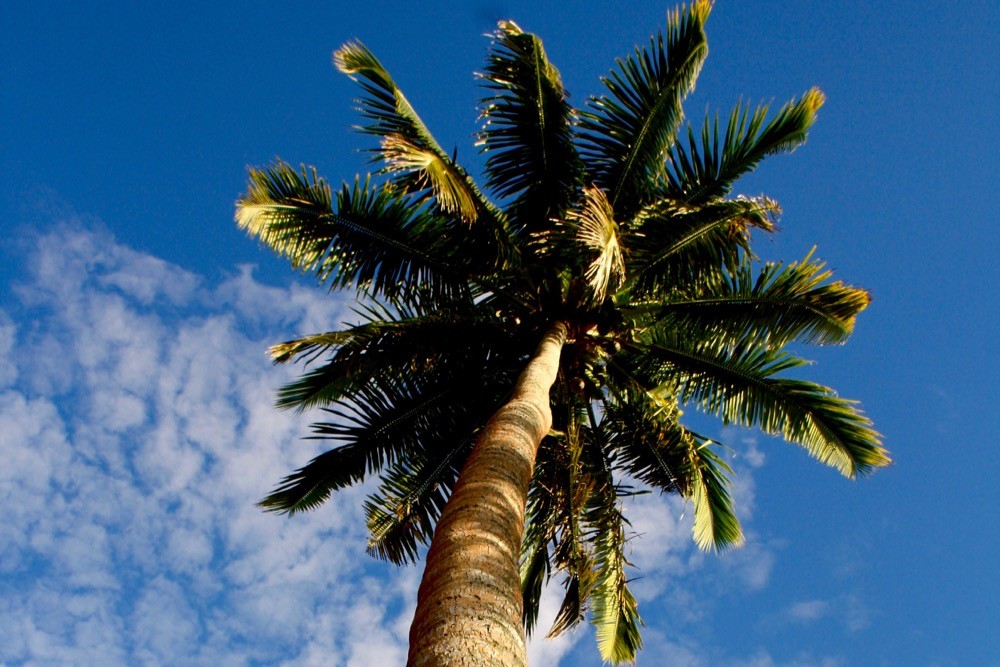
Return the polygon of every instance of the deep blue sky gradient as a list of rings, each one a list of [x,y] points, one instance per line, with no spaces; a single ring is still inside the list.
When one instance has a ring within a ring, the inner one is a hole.
[[[997,665],[998,573],[998,339],[997,197],[1000,82],[1000,6],[993,0],[961,2],[739,2],[719,0],[708,23],[710,58],[685,109],[694,123],[741,100],[782,102],[816,85],[828,96],[807,144],[791,155],[774,157],[736,187],[741,192],[774,196],[784,207],[780,233],[757,244],[762,259],[799,259],[814,246],[841,279],[870,288],[875,299],[847,347],[805,351],[817,362],[810,375],[863,402],[897,462],[871,479],[848,483],[782,443],[763,441],[768,464],[756,471],[756,530],[779,554],[769,586],[756,594],[720,596],[708,615],[682,629],[737,655],[765,642],[776,659],[791,660],[802,653],[839,655],[850,665]],[[47,226],[59,205],[100,220],[121,243],[209,277],[227,274],[241,263],[257,264],[259,279],[283,286],[294,280],[284,266],[235,229],[231,204],[244,188],[246,168],[275,158],[313,164],[334,183],[364,171],[364,138],[352,133],[354,85],[330,66],[330,52],[348,39],[360,38],[380,57],[441,143],[474,169],[480,162],[472,143],[479,90],[472,73],[482,66],[489,30],[503,17],[539,34],[577,104],[600,91],[599,79],[614,61],[662,25],[666,4],[643,0],[620,7],[598,2],[374,2],[366,3],[136,3],[19,2],[0,8],[0,219],[4,221],[0,297],[9,304],[7,287],[19,274],[19,239],[26,230]],[[818,624],[790,628],[767,621],[792,599],[833,599],[845,592],[864,596],[869,625],[852,633]],[[670,635],[670,609],[646,608],[647,624]],[[587,640],[573,654],[592,661],[593,645]]]

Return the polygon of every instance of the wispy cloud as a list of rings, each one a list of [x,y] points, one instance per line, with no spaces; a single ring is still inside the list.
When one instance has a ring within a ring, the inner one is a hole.
[[[321,510],[289,520],[262,513],[253,505],[282,475],[309,460],[323,445],[303,440],[304,419],[273,410],[274,389],[295,370],[271,367],[264,352],[269,344],[297,333],[336,328],[353,314],[321,289],[265,286],[246,265],[216,283],[118,243],[108,232],[68,223],[33,238],[7,311],[0,310],[0,488],[6,520],[0,526],[0,662],[53,662],[69,664],[361,665],[402,663],[421,568],[397,569],[364,557],[363,487],[340,492]],[[669,648],[672,664],[698,664],[696,648],[670,624],[697,623],[713,604],[702,579],[707,571],[716,588],[760,589],[767,584],[774,556],[759,539],[720,560],[699,553],[692,545],[690,509],[679,498],[645,495],[627,501],[633,531],[630,558],[637,568],[634,587],[648,619],[646,665]],[[562,589],[555,579],[543,595],[539,632],[528,645],[532,664],[554,665],[578,653],[598,661],[587,626],[551,641],[543,637],[561,602]],[[754,487],[745,465],[734,492],[743,519],[752,517]],[[750,456],[749,467],[763,465],[763,457]]]
[[[762,620],[762,628],[778,631],[789,626],[809,626],[822,621],[825,628],[835,623],[849,633],[861,631],[870,625],[873,613],[858,594],[844,593],[828,599],[811,599],[792,602],[775,614]]]
[[[828,614],[830,610],[830,603],[823,600],[811,600],[794,603],[787,611],[789,618],[796,621],[807,623],[820,619]]]
[[[363,558],[362,489],[350,490],[316,513],[290,520],[263,514],[253,505],[283,473],[307,461],[317,447],[301,442],[302,420],[272,409],[274,390],[282,378],[263,353],[281,330],[335,328],[344,317],[344,307],[318,290],[265,287],[245,267],[217,286],[168,263],[117,244],[108,233],[69,224],[37,237],[8,311],[0,313],[0,493],[6,520],[0,526],[0,580],[5,591],[0,608],[0,662],[52,661],[64,664],[214,664],[399,664],[405,655],[405,629],[413,574]]]

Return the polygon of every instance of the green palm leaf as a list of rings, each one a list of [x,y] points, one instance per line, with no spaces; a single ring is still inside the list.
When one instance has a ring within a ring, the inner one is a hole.
[[[482,212],[496,213],[494,209],[485,199],[466,172],[453,161],[442,149],[386,70],[370,50],[358,42],[349,42],[334,53],[334,64],[341,71],[357,79],[366,95],[359,100],[361,112],[370,123],[361,129],[365,132],[380,137],[383,143],[375,152],[385,163],[388,172],[402,174],[397,182],[408,190],[419,189],[428,184],[442,209],[468,222],[475,222]]]
[[[594,503],[590,510],[591,522],[594,527],[593,542],[596,570],[592,593],[591,622],[594,626],[598,648],[603,660],[616,664],[634,661],[643,643],[638,629],[642,622],[638,612],[637,603],[628,586],[625,569],[629,564],[623,553],[626,545],[625,528],[627,523],[618,506],[617,492],[608,478],[601,490],[594,494]]]
[[[569,206],[580,180],[581,166],[573,141],[573,111],[568,103],[558,71],[548,60],[541,42],[535,35],[523,32],[514,22],[502,21],[495,33],[482,77],[493,94],[482,101],[482,118],[486,122],[479,138],[486,158],[487,185],[500,197],[516,197],[510,207],[513,219],[530,231],[545,229],[552,219],[558,219]]]
[[[344,185],[333,202],[328,184],[304,167],[298,171],[284,163],[278,162],[268,167],[251,170],[248,192],[237,203],[237,224],[290,260],[297,270],[314,273],[334,289],[354,286],[371,294],[398,299],[422,290],[442,294],[461,294],[469,274],[481,268],[472,269],[468,254],[460,254],[441,240],[449,224],[388,187],[379,187],[357,181],[352,186]]]
[[[657,394],[635,386],[620,389],[613,400],[606,402],[604,428],[613,435],[610,444],[616,466],[646,484],[665,493],[684,493],[687,489],[688,448],[685,439],[686,433],[679,423],[680,411],[675,400],[664,394]]]
[[[444,431],[439,434],[439,443],[422,441],[424,449],[411,451],[382,475],[382,481],[377,492],[369,496],[365,503],[365,513],[369,530],[368,553],[376,557],[399,565],[416,562],[419,545],[429,543],[435,525],[468,453],[470,443],[466,440],[462,445],[448,447],[448,442],[455,442],[460,433]],[[426,451],[436,444],[441,448],[432,452]]]
[[[689,6],[668,13],[666,38],[662,33],[651,39],[647,49],[636,48],[634,55],[617,60],[618,68],[603,80],[610,94],[591,101],[592,111],[582,115],[581,128],[585,144],[582,156],[596,185],[607,191],[613,208],[626,219],[646,203],[646,190],[651,179],[662,172],[664,159],[682,119],[681,101],[692,88],[707,54],[707,44],[703,27],[711,8],[711,2],[699,0]]]
[[[619,229],[608,201],[603,191],[595,187],[584,189],[584,200],[581,208],[569,212],[566,222],[568,227],[573,230],[575,240],[591,255],[597,254],[586,268],[584,276],[590,288],[595,303],[602,303],[610,290],[614,292],[625,276],[625,267],[622,250],[619,240]]]
[[[632,372],[637,376],[644,375],[643,366],[656,369],[646,377],[653,382],[659,381],[676,394],[681,402],[693,402],[706,412],[720,416],[725,422],[758,427],[767,433],[781,435],[788,441],[803,445],[811,455],[849,477],[871,473],[875,468],[887,465],[890,461],[868,419],[857,409],[854,402],[839,398],[831,389],[810,382],[774,377],[778,373],[804,365],[803,361],[782,352],[755,345],[748,341],[741,345],[721,347],[694,344],[665,332],[650,333],[651,342],[629,347],[639,352]]]
[[[639,480],[664,493],[680,493],[694,503],[694,538],[699,548],[721,550],[742,544],[742,531],[734,513],[725,472],[731,472],[727,465],[709,449],[710,442],[685,428],[678,421],[681,413],[674,398],[667,393],[646,391],[634,386],[622,393],[618,399],[607,406],[607,428],[615,434],[612,443],[617,465]]]
[[[280,160],[273,165],[260,169],[250,169],[248,192],[237,200],[235,218],[238,226],[268,245],[276,253],[289,259],[295,269],[306,272],[316,270],[327,255],[338,219],[334,213],[330,187],[316,172],[314,168],[308,169],[303,165],[298,171]]]
[[[694,508],[694,520],[693,531],[696,544],[703,550],[721,551],[728,548],[741,546],[744,541],[742,529],[734,511],[732,499],[727,487],[731,484],[725,474],[733,472],[722,459],[710,449],[711,442],[692,435],[688,439],[691,462],[687,497],[692,500]]]
[[[790,101],[782,107],[768,124],[764,125],[768,110],[767,106],[757,107],[751,115],[749,105],[738,104],[731,112],[724,137],[720,139],[718,117],[712,123],[706,118],[699,141],[693,130],[689,127],[687,148],[678,141],[667,155],[669,168],[666,173],[669,193],[672,198],[690,205],[697,205],[727,194],[735,180],[755,167],[763,159],[772,154],[790,151],[805,142],[808,131],[825,99],[819,89],[812,89],[799,99]]]
[[[788,264],[768,263],[755,276],[753,263],[745,255],[737,271],[726,280],[702,283],[688,294],[681,290],[668,296],[659,306],[651,306],[657,327],[696,332],[734,342],[749,337],[773,347],[782,346],[794,341],[827,344],[844,343],[851,334],[857,314],[866,308],[870,301],[867,291],[838,282],[827,282],[833,274],[820,262],[811,261],[811,253],[803,261]]]
[[[404,176],[394,179],[394,184],[408,192],[418,192],[429,189],[433,193],[436,203],[446,214],[455,215],[468,222],[474,222],[478,217],[478,210],[475,192],[470,188],[467,182],[451,163],[434,151],[417,144],[413,140],[402,135],[387,135],[381,142],[381,154],[386,163],[385,171],[389,173],[398,173]]]
[[[774,220],[780,210],[776,202],[764,197],[717,201],[698,208],[678,207],[667,199],[646,207],[626,230],[624,242],[629,251],[626,257],[626,268],[629,278],[625,290],[635,302],[647,293],[656,296],[682,285],[698,286],[719,278],[721,269],[735,270],[741,264],[741,254],[750,255],[750,230],[755,229],[767,232],[774,230]]]

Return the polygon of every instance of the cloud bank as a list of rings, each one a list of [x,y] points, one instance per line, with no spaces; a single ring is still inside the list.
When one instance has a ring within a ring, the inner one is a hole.
[[[12,291],[14,306],[0,316],[0,487],[5,520],[0,526],[0,661],[75,664],[299,664],[401,664],[415,572],[400,572],[364,558],[359,489],[349,491],[324,510],[290,521],[262,513],[252,504],[282,475],[316,452],[299,438],[302,420],[272,409],[274,390],[284,376],[266,360],[266,345],[293,330],[336,326],[343,317],[340,304],[316,290],[264,287],[246,267],[215,286],[171,264],[121,246],[107,233],[66,225],[34,239],[24,275]]]
[[[265,286],[244,266],[217,283],[117,243],[109,232],[69,223],[32,237],[21,271],[0,314],[0,502],[6,516],[0,528],[0,664],[171,665],[402,665],[420,568],[397,569],[364,556],[363,488],[343,491],[318,511],[290,519],[265,514],[253,505],[282,476],[305,462],[323,446],[301,440],[308,418],[273,410],[274,391],[295,370],[271,367],[264,353],[268,345],[298,333],[335,328],[350,315],[343,304],[320,289]],[[659,665],[666,649],[675,659],[698,652],[667,629],[680,618],[694,623],[708,608],[678,582],[705,567],[706,558],[691,548],[690,519],[678,499],[642,496],[629,509],[636,535],[632,559],[642,574],[635,587],[649,627],[647,645],[661,643],[639,661]],[[600,663],[586,628],[551,641],[540,637],[557,611],[562,589],[553,584],[543,598],[540,635],[529,644],[532,665]],[[773,558],[767,548],[752,546],[720,567],[721,579],[750,591],[766,586]],[[746,517],[753,504],[752,478],[745,475],[735,492]]]

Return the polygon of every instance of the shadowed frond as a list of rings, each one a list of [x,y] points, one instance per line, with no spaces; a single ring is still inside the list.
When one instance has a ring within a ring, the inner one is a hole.
[[[617,388],[615,399],[606,403],[603,427],[613,435],[610,444],[615,457],[615,464],[632,476],[653,488],[665,493],[685,493],[687,489],[687,452],[686,433],[679,423],[680,412],[675,399],[669,396],[646,391],[636,386]]]
[[[550,570],[550,564],[548,556],[548,536],[541,530],[530,532],[526,529],[525,536],[522,545],[522,554],[520,570],[520,575],[522,584],[522,620],[528,637],[532,634],[537,624],[543,586],[548,581]],[[535,515],[533,521],[536,526],[544,526],[545,520],[539,515]],[[527,523],[532,523],[531,514]]]
[[[563,438],[550,435],[540,445],[528,494],[525,530],[522,542],[521,569],[522,589],[524,593],[523,621],[528,635],[535,630],[542,587],[548,580],[553,567],[565,569],[579,549],[581,542],[578,513],[574,513],[572,483],[579,471],[573,469],[571,461],[573,457]],[[567,613],[565,608],[572,600],[566,598],[557,616],[562,617]]]
[[[785,345],[794,340],[822,344],[844,343],[853,331],[856,316],[871,302],[866,290],[849,286],[841,282],[827,282],[833,274],[820,262],[812,261],[811,253],[802,261],[788,264],[768,263],[757,272],[749,258],[744,256],[738,270],[727,279],[694,286],[690,295],[682,291],[668,296],[660,306],[652,306],[657,327],[696,332],[701,336],[731,341],[753,338],[773,347]]]
[[[368,554],[400,565],[415,562],[419,545],[428,543],[433,533],[434,526],[443,508],[469,450],[470,442],[448,447],[449,441],[462,438],[458,432],[440,432],[438,442],[423,441],[424,450],[409,450],[408,455],[382,475],[382,481],[377,492],[369,496],[365,503],[365,513],[370,536],[368,542]],[[441,449],[431,452],[425,449],[436,445]]]
[[[631,217],[646,201],[647,189],[651,179],[662,174],[664,160],[682,119],[681,101],[693,88],[707,53],[707,44],[703,27],[711,8],[711,2],[698,0],[691,5],[668,13],[666,36],[658,34],[645,49],[637,48],[633,55],[617,61],[618,68],[602,80],[610,94],[590,101],[592,111],[581,114],[581,129],[584,145],[582,156],[596,185],[606,190],[613,207],[624,218]]]
[[[329,186],[304,167],[298,172],[282,161],[262,169],[251,169],[248,192],[237,203],[236,219],[240,226],[290,260],[296,269],[314,274],[333,289],[355,286],[373,295],[401,298],[419,291],[428,291],[439,294],[460,294],[466,287],[465,281],[481,267],[471,268],[468,253],[461,254],[441,240],[449,224],[390,187],[381,187],[357,181],[351,186],[344,184],[332,203]]]
[[[312,359],[330,349],[334,350],[329,360],[279,389],[277,405],[280,409],[294,408],[300,411],[335,401],[361,390],[374,378],[384,374],[398,374],[414,371],[426,371],[434,367],[474,368],[483,363],[488,346],[502,346],[508,335],[504,330],[502,322],[478,314],[443,311],[432,314],[371,322],[348,328],[341,332],[323,334],[281,344],[271,349],[275,361],[286,361],[296,358]]]
[[[271,512],[291,514],[314,509],[324,503],[334,491],[350,486],[362,480],[366,474],[371,453],[365,449],[352,444],[339,447],[318,456],[305,466],[282,480],[275,490],[257,504],[262,508]]]
[[[706,119],[701,132],[700,143],[693,130],[689,127],[687,147],[680,141],[676,142],[667,156],[669,167],[666,173],[669,197],[690,205],[697,205],[727,194],[736,179],[755,168],[760,161],[769,155],[781,152],[788,152],[805,142],[808,131],[825,99],[824,95],[817,89],[811,89],[801,98],[785,104],[768,124],[764,125],[768,110],[767,105],[758,107],[751,113],[749,105],[738,104],[731,112],[724,137],[720,138],[718,118],[711,122]]]
[[[563,586],[565,591],[559,609],[551,627],[546,635],[547,638],[554,638],[578,626],[584,619],[590,604],[597,575],[590,553],[582,551],[579,561],[579,567],[565,572]]]
[[[750,229],[757,229],[768,232],[774,230],[774,220],[780,211],[776,202],[765,197],[741,198],[716,202],[694,209],[680,208],[666,200],[646,207],[627,229],[624,241],[629,250],[627,258],[628,283],[625,289],[631,292],[634,299],[647,293],[655,295],[679,285],[697,287],[707,279],[716,279],[724,267],[734,272],[740,264],[741,254],[750,255]]]
[[[424,434],[437,428],[434,420],[451,415],[449,407],[458,394],[455,388],[440,384],[424,387],[410,381],[382,377],[378,382],[372,381],[354,395],[352,404],[340,403],[338,407],[324,409],[335,421],[313,424],[314,438],[339,440],[344,444],[313,459],[309,464],[283,479],[279,486],[259,504],[266,510],[291,514],[314,508],[323,503],[333,491],[349,486],[380,470],[403,452],[420,445]]]
[[[546,637],[552,638],[574,628],[582,621],[589,606],[597,574],[597,566],[593,558],[593,547],[589,544],[594,538],[593,527],[587,525],[588,515],[594,503],[593,495],[598,481],[594,474],[595,466],[602,475],[608,473],[602,447],[595,440],[595,432],[583,424],[581,406],[577,405],[567,411],[568,420],[563,447],[566,458],[556,476],[558,481],[552,486],[560,490],[558,510],[554,520],[555,536],[551,560],[564,576],[564,597]]]
[[[540,40],[510,21],[502,21],[494,35],[482,77],[493,94],[482,101],[481,117],[486,124],[478,137],[486,158],[487,186],[500,197],[517,197],[509,208],[514,220],[531,232],[547,228],[551,219],[559,218],[570,205],[581,176],[581,165],[574,146],[572,129],[573,111],[568,103],[558,71],[548,60]]]

